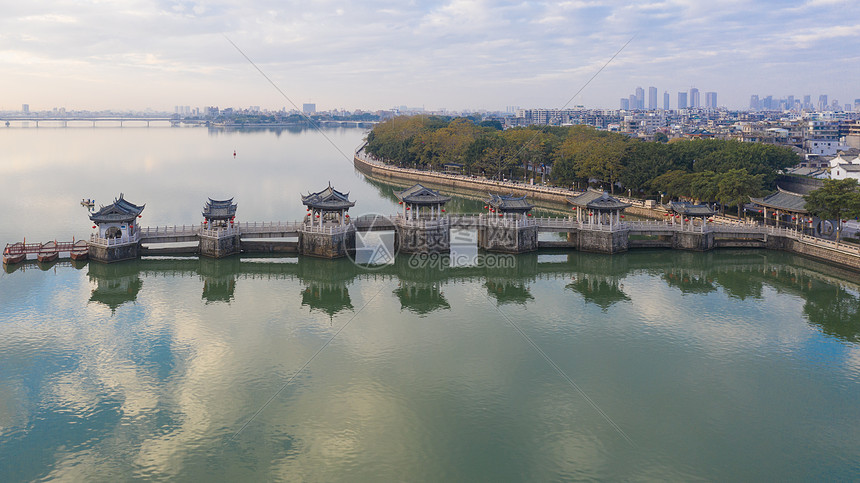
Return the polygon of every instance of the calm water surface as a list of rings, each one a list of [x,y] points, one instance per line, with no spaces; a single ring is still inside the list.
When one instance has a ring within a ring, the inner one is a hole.
[[[710,480],[857,479],[860,475],[860,286],[855,275],[779,251],[718,251],[702,254],[666,250],[607,256],[564,251],[519,256],[510,268],[479,265],[415,267],[407,257],[370,272],[349,262],[290,257],[235,257],[219,261],[190,258],[154,258],[110,265],[60,263],[42,267],[30,263],[0,276],[0,481],[54,479],[111,481],[132,479],[373,481],[637,479]],[[122,190],[130,201],[146,204],[142,225],[197,223],[205,197],[236,197],[241,221],[294,220],[304,213],[298,194],[332,185],[352,192],[356,214],[395,211],[389,187],[365,180],[329,143],[315,132],[210,132],[204,129],[95,129],[0,129],[6,176],[0,242],[88,236],[90,227],[79,198],[88,197],[107,203]],[[331,130],[325,134],[347,154],[360,142],[363,130]],[[452,210],[473,211],[478,201],[457,198]]]

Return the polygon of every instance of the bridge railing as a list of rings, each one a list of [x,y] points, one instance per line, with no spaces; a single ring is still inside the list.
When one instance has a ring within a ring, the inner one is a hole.
[[[300,221],[295,221],[293,222],[250,222],[236,223],[235,228],[241,233],[270,233],[293,232],[297,231],[305,224]]]
[[[332,235],[346,233],[355,229],[354,225],[348,223],[343,225],[337,224],[325,224],[322,226],[306,224],[301,224],[300,231],[307,233],[318,233]]]
[[[171,226],[141,227],[137,233],[140,237],[147,238],[157,238],[183,236],[193,236],[199,234],[202,229],[202,225],[175,225]]]
[[[140,230],[130,237],[112,238],[102,238],[95,234],[91,234],[90,239],[90,243],[94,245],[107,247],[114,246],[136,243],[140,241],[141,237]]]
[[[238,235],[240,232],[239,228],[234,226],[234,224],[229,224],[228,226],[224,227],[208,228],[204,226],[199,233],[199,235],[213,238],[217,238]]]
[[[450,227],[450,218],[445,217],[434,219],[423,218],[413,219],[406,218],[402,214],[398,214],[394,220],[396,225],[413,228],[428,229],[442,229]]]

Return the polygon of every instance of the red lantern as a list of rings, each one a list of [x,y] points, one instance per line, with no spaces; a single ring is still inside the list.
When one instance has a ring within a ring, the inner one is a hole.
[[[796,220],[796,217],[792,217],[791,219],[792,221]]]
[[[351,216],[347,214],[346,216],[345,214],[346,218],[348,218]]]
[[[95,225],[93,225],[92,228],[95,229],[98,227]]]
[[[589,216],[593,216],[593,213],[589,213]]]
[[[445,209],[441,209],[441,212],[445,212]]]
[[[714,221],[712,218],[707,221],[712,222]]]
[[[486,205],[485,204],[484,209],[488,209],[488,205]]]
[[[689,221],[689,219],[685,218],[684,220],[685,222]]]
[[[310,217],[311,215],[311,213],[307,213],[306,217],[307,216]]]
[[[626,217],[624,215],[620,215],[620,218],[624,219],[622,218]]]
[[[671,216],[667,213],[665,213],[664,216]]]
[[[533,215],[531,213],[527,213],[527,216],[530,217]]]
[[[572,207],[572,210],[575,211],[577,210],[577,207],[573,206],[575,207]]]
[[[404,203],[401,201],[400,200],[399,205],[402,205]]]
[[[316,218],[320,218],[320,215],[318,214],[317,213]]]
[[[504,216],[503,213],[499,213],[499,217],[503,217]]]
[[[138,218],[142,218],[142,215],[138,215]]]
[[[758,210],[758,213],[762,213],[762,210]]]
[[[208,224],[208,221],[206,220],[204,220],[203,224]]]
[[[406,210],[410,210],[411,208],[408,206],[407,205]]]

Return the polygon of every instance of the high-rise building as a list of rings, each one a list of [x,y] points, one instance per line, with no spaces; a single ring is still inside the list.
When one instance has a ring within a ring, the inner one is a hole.
[[[648,109],[652,110],[657,109],[657,88],[652,86],[653,87],[649,87],[648,104]]]
[[[644,89],[640,87],[637,87],[635,91],[636,103],[636,108],[639,109],[644,109],[645,105],[644,94]]]
[[[688,107],[687,102],[687,93],[685,92],[678,92],[678,96],[677,107],[680,111],[680,109],[685,109]]]
[[[793,95],[789,95],[787,98],[786,104],[786,108],[789,110],[794,110],[794,108],[795,100]]]
[[[630,108],[629,99],[627,98],[621,98],[620,101],[620,109],[623,110],[629,110]]]
[[[663,98],[663,109],[668,111],[669,109],[670,111],[670,95],[668,91],[664,91]]]
[[[628,99],[629,104],[629,108],[632,110],[636,110],[637,109],[638,101],[635,95],[636,94],[631,94]]]
[[[711,109],[717,109],[717,92],[706,92],[705,95],[706,98],[705,107]]]
[[[764,98],[763,102],[763,106],[762,106],[764,110],[772,110],[774,109],[773,100],[773,95],[769,95]]]
[[[819,111],[823,111],[827,110],[828,104],[828,95],[824,94],[819,96],[818,109]]]
[[[29,113],[29,104],[22,104],[22,113],[27,114]]]
[[[302,110],[304,114],[311,114],[315,113],[316,108],[315,103],[304,103],[302,107]]]
[[[854,100],[854,111],[860,112],[860,98]]]
[[[811,95],[804,95],[803,100],[803,104],[802,108],[807,110],[812,108],[811,99]]]
[[[758,95],[751,95],[750,99],[749,108],[751,110],[759,110],[761,107],[759,97]]]
[[[690,107],[696,109],[701,107],[700,100],[699,90],[695,87],[691,87],[689,93],[689,103]]]

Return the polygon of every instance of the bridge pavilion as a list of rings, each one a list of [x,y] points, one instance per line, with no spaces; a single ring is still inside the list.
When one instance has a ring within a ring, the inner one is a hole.
[[[88,217],[94,223],[99,233],[93,235],[88,243],[88,255],[90,259],[102,262],[111,262],[129,259],[137,258],[139,250],[139,231],[137,221],[146,205],[136,205],[124,199],[122,192],[111,205],[103,206]]]
[[[299,238],[298,246],[300,254],[324,258],[337,258],[345,256],[351,251],[355,251],[355,226],[349,222],[348,210],[356,204],[349,200],[349,192],[345,193],[335,190],[329,182],[328,187],[321,191],[302,196],[302,203],[306,206],[308,211],[307,218],[298,230]]]
[[[201,255],[213,258],[220,258],[240,252],[240,238],[238,232],[233,230],[233,222],[237,208],[237,204],[233,203],[233,199],[223,200],[215,200],[209,198],[202,212],[204,219],[204,228],[200,233],[199,250]]]
[[[402,206],[402,211],[401,216],[407,220],[427,219],[432,220],[440,219],[444,210],[443,205],[452,199],[448,196],[445,196],[434,190],[424,187],[419,183],[401,191],[394,191],[394,195],[398,198],[399,202]]]
[[[509,253],[522,253],[536,250],[538,243],[537,224],[532,220],[530,211],[535,206],[528,202],[525,196],[517,197],[512,194],[502,196],[493,194],[486,200],[487,220],[478,230],[478,246],[484,250]]]
[[[584,193],[575,197],[566,199],[576,212],[576,220],[581,223],[608,225],[611,231],[614,227],[621,225],[621,214],[623,210],[631,206],[631,204],[623,202],[603,191],[589,189]]]
[[[492,213],[497,214],[501,218],[506,218],[521,219],[525,217],[531,216],[530,212],[534,207],[534,205],[526,201],[526,196],[517,197],[512,194],[506,195],[499,195],[491,194],[489,199],[485,200],[488,210]]]
[[[333,225],[343,226],[347,224],[349,215],[347,213],[349,209],[355,205],[355,202],[349,201],[349,193],[343,193],[334,189],[329,182],[328,187],[321,191],[302,196],[302,203],[307,207],[308,213],[306,223],[307,224],[323,228],[326,224]]]
[[[687,222],[693,227],[693,220],[700,219],[703,228],[707,225],[707,221],[714,216],[715,212],[712,208],[705,204],[693,204],[689,202],[679,201],[673,201],[669,203],[669,212],[673,219],[673,223],[677,220],[681,220],[682,229]]]
[[[220,227],[227,227],[228,223],[232,224],[234,219],[237,208],[237,204],[233,203],[233,198],[226,200],[214,200],[209,198],[202,212],[205,222],[211,230]]]
[[[778,188],[779,190],[762,198],[750,198],[754,209],[761,213],[765,224],[773,224],[779,226],[806,229],[812,228],[820,234],[827,231],[823,226],[819,226],[819,220],[811,216],[806,209],[806,202],[803,195]]]
[[[423,186],[419,183],[401,191],[393,191],[402,206],[402,211],[394,220],[396,228],[395,235],[395,250],[404,253],[422,253],[445,252],[450,251],[450,226],[448,217],[444,213],[444,204],[450,201],[450,197],[440,194],[439,192]]]

